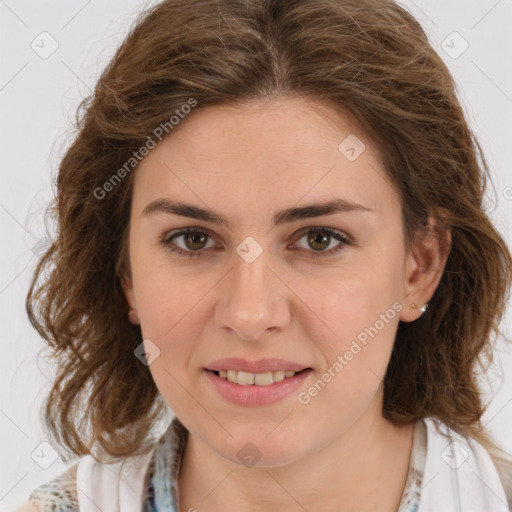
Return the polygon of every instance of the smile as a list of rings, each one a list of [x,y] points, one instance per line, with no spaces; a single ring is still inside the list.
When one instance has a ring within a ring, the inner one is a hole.
[[[218,372],[214,372],[222,378],[234,383],[242,385],[252,385],[267,386],[272,384],[294,376],[297,372],[280,370],[276,371],[270,371],[263,373],[253,373],[244,371],[228,370],[221,370]]]
[[[217,396],[221,396],[226,400],[240,406],[262,406],[278,402],[286,397],[295,395],[305,380],[314,373],[311,367],[300,371],[284,370],[269,371],[264,373],[254,373],[232,370],[214,370],[204,369],[203,374],[208,378],[209,384]]]

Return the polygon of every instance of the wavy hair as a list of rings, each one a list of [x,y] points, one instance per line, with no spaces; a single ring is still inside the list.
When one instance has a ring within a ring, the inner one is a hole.
[[[484,198],[489,171],[483,152],[465,118],[452,76],[415,18],[392,0],[166,0],[141,13],[99,78],[93,93],[78,106],[73,140],[59,164],[56,196],[48,210],[57,222],[57,234],[35,269],[26,301],[28,319],[48,345],[57,372],[41,410],[47,435],[69,454],[120,457],[145,453],[151,448],[150,431],[166,407],[147,367],[134,356],[134,350],[142,341],[141,329],[128,322],[128,306],[120,284],[121,273],[129,267],[127,248],[128,227],[134,172],[124,166],[163,124],[193,98],[197,103],[193,110],[257,99],[292,96],[323,101],[350,113],[379,150],[387,173],[400,195],[406,243],[432,213],[445,209],[450,215],[437,218],[452,232],[452,246],[443,275],[427,312],[417,322],[400,323],[384,383],[383,416],[399,425],[432,415],[460,433],[489,444],[481,419],[485,408],[478,385],[478,368],[491,360],[512,277],[512,259],[505,243],[487,216]],[[105,194],[101,192],[117,170],[123,175]]]

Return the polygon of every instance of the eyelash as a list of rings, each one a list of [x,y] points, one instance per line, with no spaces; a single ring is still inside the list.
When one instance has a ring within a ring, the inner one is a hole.
[[[353,242],[339,232],[330,228],[320,227],[311,227],[299,237],[298,241],[304,236],[312,232],[320,232],[325,233],[330,236],[341,242],[341,243],[334,248],[327,251],[305,251],[309,252],[311,257],[321,257],[332,256],[345,248],[345,246],[353,245]],[[175,253],[179,256],[197,257],[201,257],[206,249],[203,249],[195,251],[188,251],[171,244],[171,240],[180,236],[190,233],[198,233],[205,234],[210,238],[212,238],[208,232],[197,228],[186,228],[174,233],[166,234],[161,240],[162,245],[171,252]]]

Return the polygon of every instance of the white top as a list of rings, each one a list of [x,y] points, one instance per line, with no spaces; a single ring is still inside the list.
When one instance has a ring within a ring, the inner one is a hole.
[[[81,459],[77,467],[76,484],[80,512],[141,512],[142,507],[144,478],[153,452],[143,456],[128,458],[113,464],[100,464],[93,457],[89,455]]]
[[[497,470],[489,454],[476,440],[464,438],[442,423],[429,417],[424,422],[427,428],[427,451],[421,498],[419,504],[418,512],[510,512],[510,504],[512,500],[509,487],[507,496]]]

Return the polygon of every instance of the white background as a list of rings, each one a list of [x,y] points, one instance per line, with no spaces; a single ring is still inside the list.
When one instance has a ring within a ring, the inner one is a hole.
[[[0,265],[0,317],[5,358],[0,358],[0,510],[11,510],[25,499],[33,488],[59,474],[66,467],[59,459],[46,469],[39,467],[30,455],[45,440],[40,426],[39,407],[50,383],[43,364],[36,361],[36,354],[44,344],[29,325],[25,312],[24,303],[36,257],[34,251],[45,235],[43,217],[45,204],[52,196],[52,179],[70,136],[76,108],[82,98],[89,94],[101,72],[141,9],[155,3],[132,0],[37,1],[0,0],[0,127],[1,155],[0,218],[1,240]],[[511,163],[512,159],[512,64],[512,1],[506,0],[402,0],[402,4],[416,16],[428,33],[432,43],[454,74],[460,96],[472,127],[482,143],[492,169],[493,181],[488,194],[490,215],[512,247],[512,187]],[[500,341],[488,393],[491,402],[484,418],[489,430],[508,451],[512,453],[512,399],[512,351]],[[45,60],[30,47],[45,30],[58,42],[58,49]],[[510,332],[512,313],[510,306],[502,329],[507,336]],[[469,47],[463,54],[453,59],[463,48],[465,39]]]

